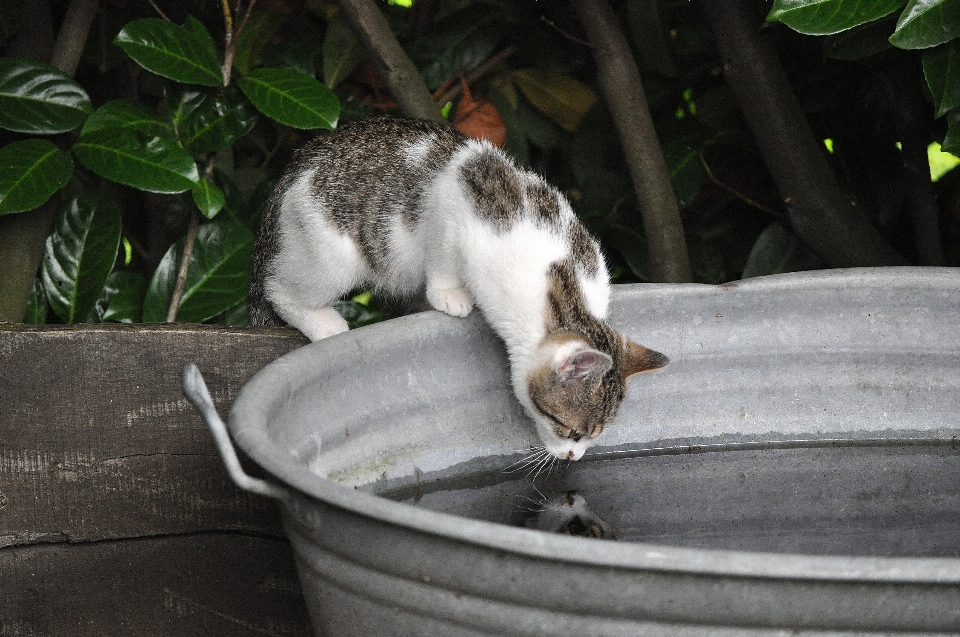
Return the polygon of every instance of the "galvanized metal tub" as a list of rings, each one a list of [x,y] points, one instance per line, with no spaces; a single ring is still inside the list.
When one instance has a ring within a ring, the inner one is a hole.
[[[949,269],[892,268],[812,272],[748,280],[722,286],[680,285],[625,286],[615,291],[610,321],[640,342],[669,355],[672,363],[661,372],[635,377],[616,420],[591,451],[557,478],[589,492],[613,526],[634,525],[639,542],[607,541],[564,536],[494,523],[497,502],[454,490],[432,495],[431,486],[465,475],[495,474],[517,460],[517,451],[537,441],[532,427],[510,393],[503,347],[478,316],[460,320],[433,312],[406,317],[311,344],[272,363],[246,385],[230,411],[229,429],[235,443],[273,477],[269,483],[243,475],[224,432],[217,433],[229,467],[241,486],[279,499],[317,635],[766,635],[960,633],[960,271]],[[188,393],[215,428],[217,419],[196,375],[185,374]],[[626,457],[634,464],[612,482],[603,473]],[[402,503],[375,494],[406,491],[417,494]]]

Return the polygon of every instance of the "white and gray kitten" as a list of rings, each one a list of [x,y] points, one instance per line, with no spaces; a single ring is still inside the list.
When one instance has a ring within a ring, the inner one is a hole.
[[[475,304],[507,346],[515,395],[532,419],[547,450],[557,458],[579,459],[614,416],[623,398],[629,375],[666,366],[666,356],[637,344],[605,323],[610,292],[609,278],[599,246],[578,221],[566,199],[538,175],[517,167],[506,155],[488,143],[467,138],[449,127],[421,120],[379,117],[341,125],[335,132],[315,138],[296,153],[267,205],[254,251],[250,298],[251,322],[256,325],[290,324],[315,341],[347,330],[347,324],[331,305],[348,292],[364,285],[394,297],[409,297],[424,291],[432,307],[455,316],[466,316]]]

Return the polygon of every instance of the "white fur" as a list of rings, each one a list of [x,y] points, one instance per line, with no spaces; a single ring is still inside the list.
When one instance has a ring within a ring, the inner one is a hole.
[[[563,201],[560,224],[550,228],[531,219],[516,222],[509,231],[498,231],[474,212],[472,201],[458,179],[459,167],[476,155],[493,149],[488,143],[471,141],[457,152],[427,187],[419,222],[412,231],[397,214],[389,229],[390,271],[375,278],[352,239],[337,232],[308,190],[314,172],[308,170],[285,195],[280,212],[281,248],[267,283],[267,295],[281,317],[313,340],[343,331],[348,327],[329,305],[362,282],[396,294],[410,294],[425,286],[427,298],[434,308],[455,316],[466,316],[475,303],[506,345],[511,364],[513,388],[518,399],[537,424],[538,433],[552,455],[578,460],[591,442],[587,440],[558,439],[551,426],[532,406],[527,384],[528,375],[538,364],[538,346],[545,335],[549,266],[571,255],[566,234],[575,214]],[[609,292],[606,268],[602,266],[595,277],[578,272],[588,309],[600,319],[606,316]],[[430,148],[420,143],[407,147],[404,161],[419,162]]]

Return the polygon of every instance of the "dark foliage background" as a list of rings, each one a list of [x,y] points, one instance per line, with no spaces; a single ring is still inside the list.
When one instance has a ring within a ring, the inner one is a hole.
[[[167,320],[245,324],[250,249],[264,202],[292,151],[323,128],[383,111],[400,113],[366,48],[338,3],[324,0],[109,0],[93,1],[89,30],[68,32],[71,12],[84,2],[1,0],[0,13],[0,268],[34,279],[23,320],[31,323]],[[949,171],[959,160],[938,150],[960,150],[960,2],[874,2],[869,10],[846,0],[749,2],[760,35],[769,41],[844,196],[906,263],[960,266],[960,171]],[[566,193],[589,229],[603,241],[616,283],[653,281],[636,190],[595,68],[595,50],[569,3],[557,0],[419,0],[412,2],[376,3],[451,126],[502,144],[518,163],[534,168]],[[726,80],[711,25],[699,3],[682,0],[626,0],[610,4],[632,49],[682,219],[692,280],[715,284],[746,277],[826,267],[834,262],[814,248],[791,218],[789,198],[779,191],[769,163]],[[41,42],[55,33],[82,44],[75,71],[53,68]],[[364,293],[339,308],[354,326],[381,318],[377,301]],[[6,286],[0,320],[21,320],[27,295]],[[44,237],[40,264],[16,256],[39,226]],[[778,99],[757,86],[755,100]]]

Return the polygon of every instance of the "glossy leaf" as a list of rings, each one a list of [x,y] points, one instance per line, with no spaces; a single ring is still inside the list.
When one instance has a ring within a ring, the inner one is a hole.
[[[781,22],[798,32],[810,35],[830,35],[876,20],[892,13],[904,5],[907,0],[775,0],[767,20],[773,22]]]
[[[192,108],[183,120],[179,130],[183,144],[195,155],[202,155],[215,152],[227,147],[252,130],[259,117],[256,109],[234,85],[212,94],[207,95],[191,104]]]
[[[55,134],[70,131],[82,124],[93,109],[90,99],[84,89],[69,76],[52,66],[32,61],[6,57],[1,57],[0,62],[0,127],[19,132],[31,134]]]
[[[89,116],[82,129],[81,136],[89,135],[95,132],[106,129],[128,129],[149,138],[156,136],[168,138],[172,140],[176,139],[176,134],[169,119],[163,118],[157,113],[138,102],[126,99],[122,99],[109,102],[100,107]]]
[[[431,90],[437,89],[448,79],[475,68],[489,57],[506,35],[508,27],[499,13],[478,8],[470,8],[451,14],[437,23],[415,42],[410,54],[420,70],[426,83]]]
[[[824,264],[821,258],[802,242],[794,232],[777,222],[766,228],[757,239],[750,253],[741,278],[747,278],[822,268]]]
[[[73,147],[74,152],[85,167],[105,178],[146,191],[160,193],[177,193],[192,189],[200,178],[196,163],[187,151],[164,137],[147,138],[127,129],[102,129],[81,137]]]
[[[214,41],[202,23],[190,16],[182,26],[157,18],[145,18],[128,23],[116,37],[115,43],[144,68],[156,74],[182,83],[212,86],[223,86],[223,78]]]
[[[23,323],[30,324],[42,324],[46,323],[49,306],[43,286],[42,279],[38,277],[34,281],[31,294],[23,320]]]
[[[366,57],[365,50],[354,32],[347,23],[340,11],[328,23],[323,43],[323,76],[325,84],[332,89],[352,73],[363,61]]]
[[[823,41],[823,57],[839,60],[850,61],[863,59],[879,53],[892,47],[888,39],[893,32],[896,24],[897,15],[891,15],[885,18],[858,26],[834,35],[826,36]]]
[[[106,190],[96,189],[83,191],[64,205],[57,217],[52,233],[48,237],[41,268],[41,276],[45,292],[51,308],[66,323],[85,321],[93,310],[116,261],[121,235],[121,213],[119,205]]]
[[[223,208],[225,204],[225,196],[222,190],[206,179],[200,179],[198,183],[192,188],[192,196],[194,201],[201,212],[206,218],[211,219],[215,217]]]
[[[164,88],[164,100],[167,111],[175,129],[179,131],[191,114],[207,100],[209,90],[186,85],[168,83]]]
[[[591,88],[571,77],[537,69],[519,69],[512,74],[512,80],[528,100],[539,110],[563,128],[569,132],[575,131],[583,117],[597,101],[596,95]]]
[[[228,310],[224,313],[218,316],[215,321],[219,324],[231,326],[247,326],[250,324],[249,311],[249,304],[246,302],[242,302],[235,307]]]
[[[960,36],[960,0],[910,0],[899,18],[896,29],[890,40],[893,45],[905,49],[922,49],[939,45]]]
[[[283,124],[299,129],[334,128],[339,118],[340,108],[339,100],[331,90],[312,77],[287,69],[261,68],[253,71],[239,80],[239,87],[259,111]]]
[[[960,105],[960,38],[924,52],[922,58],[924,75],[934,101],[936,111],[934,117],[939,117]]]
[[[140,273],[122,270],[116,270],[111,273],[107,280],[102,293],[95,306],[89,320],[96,322],[138,323],[142,320],[143,308],[143,303],[147,288],[147,281]]]
[[[186,280],[184,294],[179,307],[177,320],[185,322],[204,322],[235,307],[246,298],[249,281],[249,262],[254,238],[252,232],[235,222],[224,220],[218,220],[201,225],[193,252]],[[144,322],[165,321],[175,285],[183,243],[181,238],[164,256],[150,283],[144,305]]]
[[[73,173],[73,163],[69,156],[49,141],[38,139],[28,139],[10,144],[0,149],[0,215],[10,213],[31,210],[46,202],[54,193],[67,184]]]

